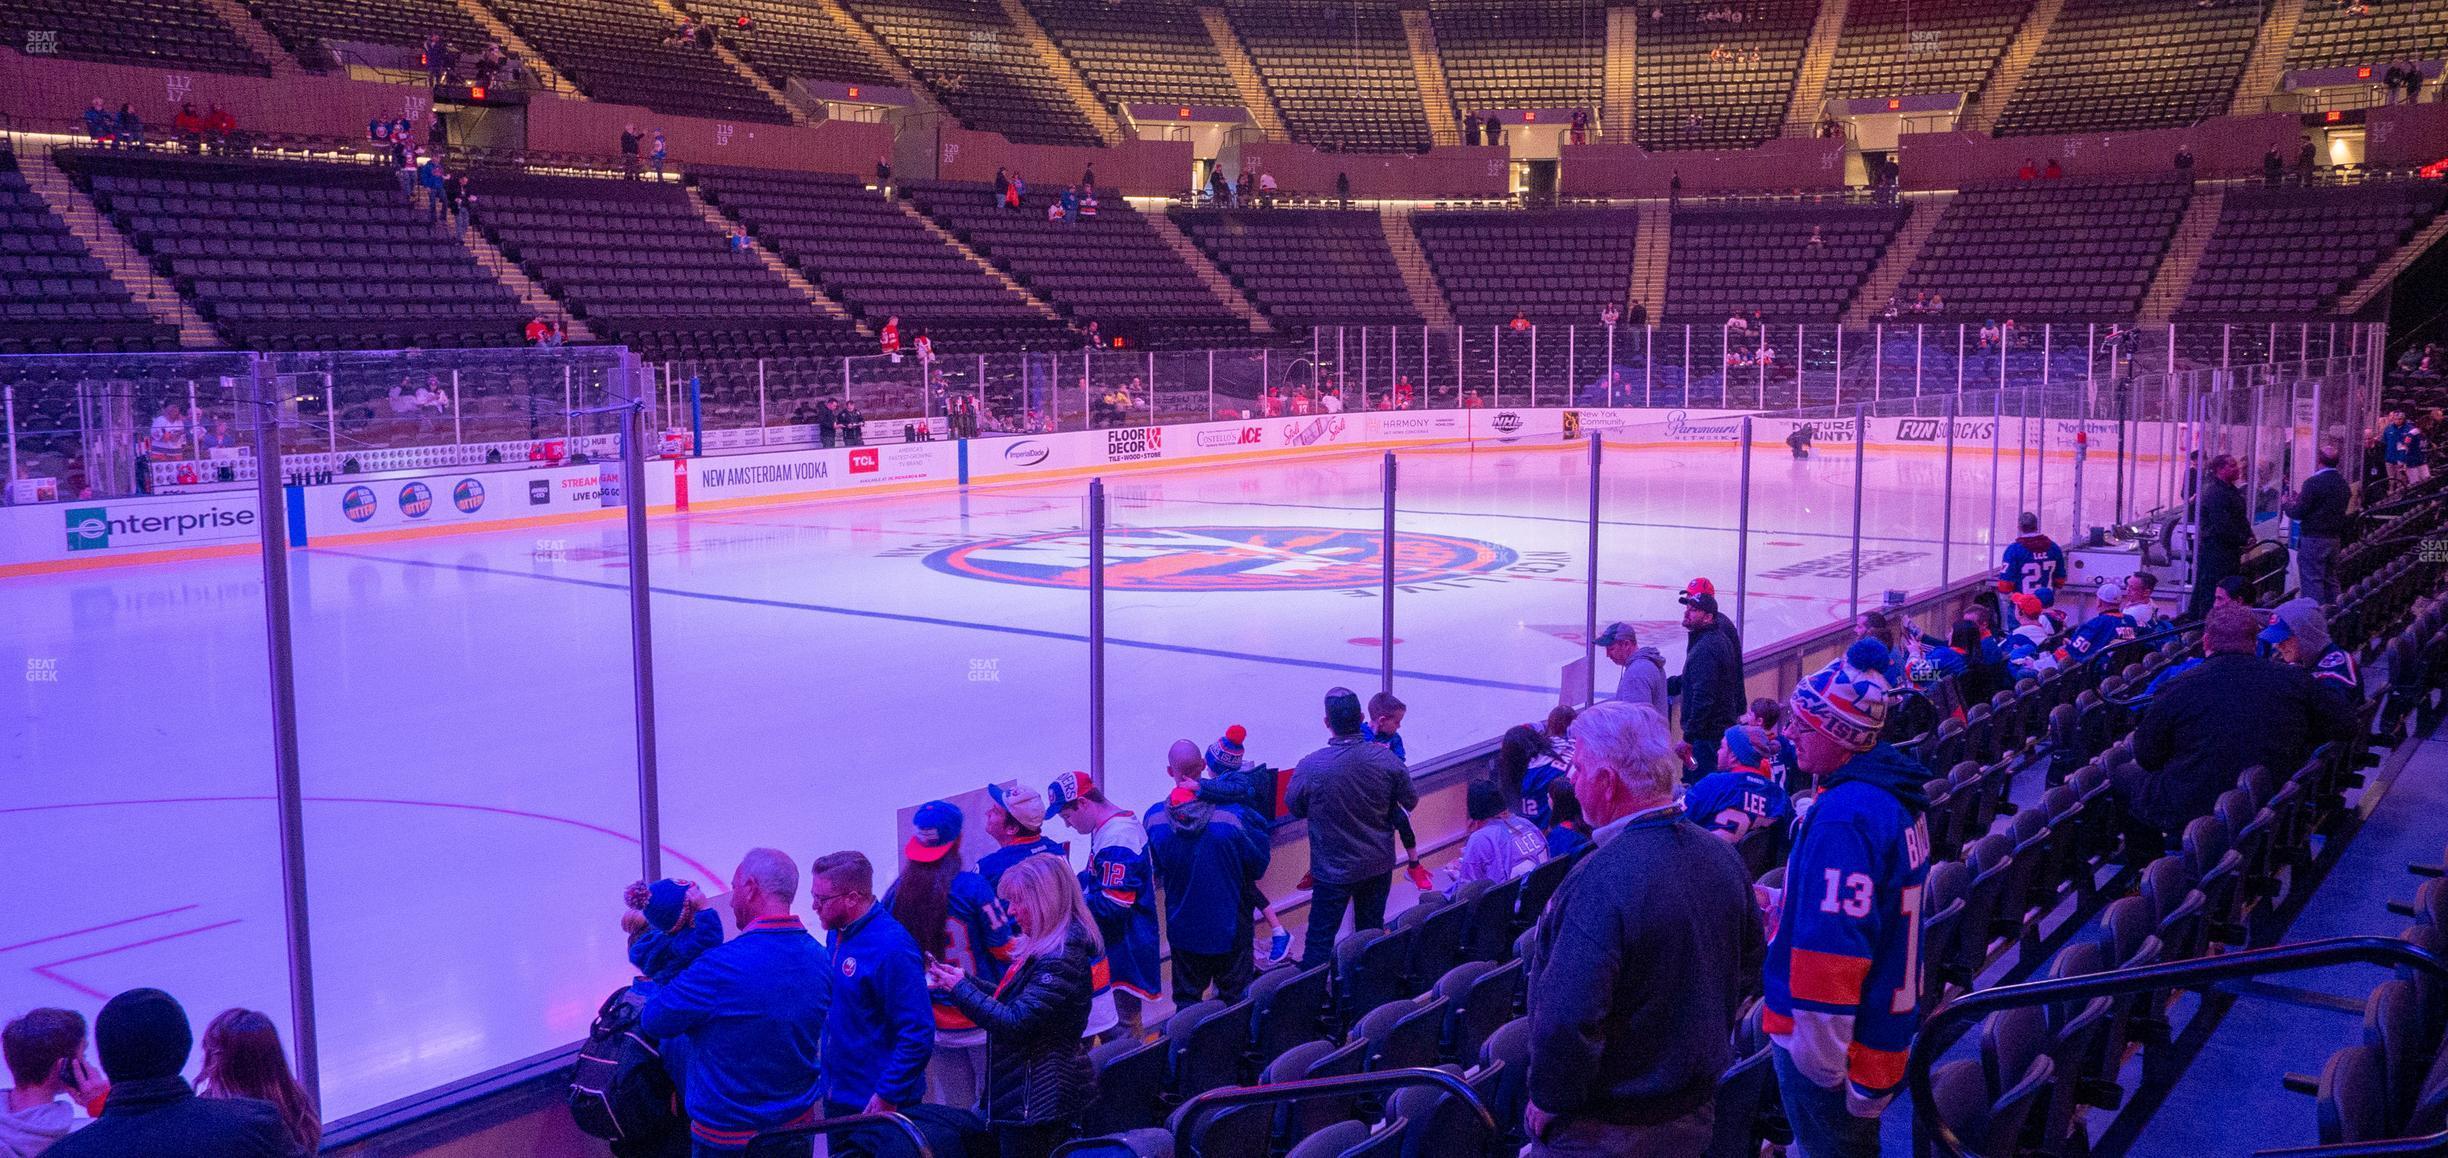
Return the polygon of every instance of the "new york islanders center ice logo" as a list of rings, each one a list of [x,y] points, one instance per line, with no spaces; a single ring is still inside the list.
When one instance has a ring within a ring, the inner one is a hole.
[[[1118,528],[1107,532],[1105,577],[1109,588],[1148,591],[1326,590],[1376,586],[1382,579],[1383,559],[1379,534],[1375,530],[1314,527],[1185,526],[1162,528]],[[937,551],[925,559],[926,566],[952,574],[1025,585],[1081,589],[1088,583],[1088,535],[1081,529],[1039,535],[983,540]],[[1435,534],[1404,533],[1397,536],[1396,569],[1398,582],[1421,583],[1499,570],[1519,560],[1514,549],[1484,541]]]

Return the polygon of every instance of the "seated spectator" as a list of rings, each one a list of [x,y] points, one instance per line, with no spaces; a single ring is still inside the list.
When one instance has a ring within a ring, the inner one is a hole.
[[[1095,1098],[1096,1078],[1084,1040],[1095,983],[1091,972],[1104,950],[1067,861],[1052,855],[1035,855],[1007,870],[997,891],[1017,926],[1015,958],[1003,984],[992,993],[951,964],[938,961],[926,966],[926,985],[986,1031],[990,1063],[984,1113],[1004,1158],[1045,1158],[1060,1141],[1077,1133],[1079,1116]]]
[[[1773,763],[1777,749],[1768,730],[1752,724],[1728,729],[1721,742],[1720,768],[1686,789],[1683,806],[1692,823],[1712,831],[1730,843],[1739,843],[1753,832],[1786,823],[1793,811]]]
[[[91,1123],[91,1108],[102,1106],[111,1087],[85,1060],[87,1029],[83,1015],[64,1009],[36,1008],[0,1029],[0,1057],[4,1057],[13,1085],[0,1105],[0,1154],[10,1158],[36,1158],[54,1143]]]
[[[2133,735],[2134,764],[2118,767],[2113,785],[2134,825],[2128,834],[2128,852],[2137,866],[2162,854],[2186,823],[2209,812],[2218,795],[2235,785],[2239,773],[2255,765],[2292,771],[2321,743],[2349,736],[2352,719],[2342,714],[2338,698],[2321,691],[2305,669],[2255,655],[2255,620],[2246,610],[2234,608],[2214,610],[2204,621],[2202,664],[2166,685],[2145,708]]]
[[[2054,180],[2061,179],[2064,175],[2062,167],[2058,158],[2052,157],[2048,160],[2042,175],[2044,179]]]
[[[193,150],[200,147],[207,128],[205,118],[195,110],[192,102],[183,102],[179,111],[173,118],[173,127],[176,135]],[[388,131],[381,121],[370,123],[370,134],[378,139]]]
[[[268,1014],[234,1007],[210,1021],[201,1041],[203,1055],[198,1092],[204,1098],[251,1099],[270,1103],[278,1112],[290,1136],[302,1153],[313,1154],[319,1149],[323,1126],[310,1098],[291,1073],[277,1027]]]
[[[1558,778],[1548,785],[1548,806],[1553,825],[1547,832],[1548,859],[1555,860],[1574,855],[1593,844],[1589,826],[1569,778]]]
[[[1825,249],[1826,241],[1823,235],[1822,225],[1813,224],[1809,235],[1806,241],[1807,246],[1815,251]]]
[[[206,133],[208,140],[217,145],[230,146],[235,144],[234,138],[239,127],[234,115],[224,108],[215,105],[210,108],[206,121]]]
[[[1497,783],[1520,802],[1518,806],[1523,816],[1543,829],[1552,826],[1553,820],[1547,809],[1546,787],[1569,773],[1569,761],[1558,758],[1552,743],[1540,730],[1529,725],[1517,725],[1504,732],[1493,764]]]
[[[1447,871],[1452,883],[1458,884],[1476,880],[1499,882],[1525,875],[1546,860],[1546,836],[1539,826],[1508,811],[1503,793],[1493,781],[1474,781],[1467,790],[1467,818],[1465,847],[1460,857]]]
[[[2331,712],[2342,717],[2359,708],[2365,697],[2355,656],[2332,641],[2320,603],[2308,598],[2297,598],[2277,606],[2268,625],[2257,634],[2258,642],[2271,648],[2271,654],[2281,661],[2310,672],[2316,688],[2332,698]]]
[[[116,127],[116,118],[108,111],[102,97],[96,96],[82,116],[91,141],[100,144],[109,144],[114,138]]]
[[[276,1106],[250,1097],[199,1097],[182,1074],[194,1044],[189,1019],[177,1001],[159,989],[139,988],[120,993],[106,1004],[94,1022],[94,1041],[109,1084],[107,1102],[93,1123],[56,1142],[45,1152],[46,1158],[112,1158],[143,1155],[176,1155],[180,1158],[301,1158],[309,1152],[298,1144]]]
[[[2028,182],[2036,179],[2038,175],[2038,169],[2035,161],[2027,158],[2017,170],[2017,180]]]
[[[115,119],[115,135],[118,143],[122,145],[132,145],[141,144],[143,140],[143,127],[141,119],[134,108],[132,102],[123,103]]]
[[[722,924],[694,882],[663,879],[651,883],[637,882],[624,893],[628,909],[621,918],[622,928],[629,938],[628,959],[642,979],[636,991],[643,997],[655,986],[668,983],[707,950],[723,942]]]
[[[791,911],[800,884],[797,866],[779,850],[761,848],[748,851],[731,880],[729,899],[738,935],[706,952],[650,998],[639,1016],[642,1031],[666,1043],[683,1038],[688,1052],[682,1095],[697,1158],[740,1153],[757,1133],[812,1121],[820,1109],[819,1049],[835,987],[831,957]]]

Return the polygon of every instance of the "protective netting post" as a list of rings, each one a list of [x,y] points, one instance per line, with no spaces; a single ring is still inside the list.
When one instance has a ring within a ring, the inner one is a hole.
[[[290,591],[288,510],[282,476],[282,453],[279,425],[280,402],[259,355],[249,355],[250,399],[256,420],[257,492],[263,570],[277,817],[281,846],[281,867],[296,1076],[310,1100],[320,1105],[319,1047],[310,932],[302,786]]]

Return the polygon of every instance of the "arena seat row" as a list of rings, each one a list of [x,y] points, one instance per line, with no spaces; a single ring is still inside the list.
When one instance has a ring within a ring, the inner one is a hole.
[[[735,250],[691,205],[684,190],[676,185],[504,172],[478,172],[471,180],[476,224],[521,268],[605,339],[629,344],[651,360],[866,352],[867,345],[847,322],[828,317],[750,250]]]
[[[956,236],[1063,313],[1077,329],[1095,321],[1105,336],[1128,336],[1152,346],[1246,345],[1252,341],[1249,326],[1229,311],[1141,216],[1117,195],[1102,196],[1098,215],[1078,221],[1050,221],[1046,210],[1053,194],[1041,187],[1030,190],[1017,213],[997,206],[991,186],[975,182],[911,181],[907,194]]]
[[[873,57],[865,42],[822,10],[812,6],[761,4],[746,0],[689,0],[679,6],[698,18],[714,23],[721,41],[777,88],[786,88],[790,78],[857,84],[888,83],[889,71]],[[751,26],[743,30],[737,23],[741,16],[751,17]]]
[[[1846,10],[1845,21],[1825,91],[1828,98],[1851,99],[1962,92],[1968,102],[1979,94],[2032,7],[2030,0],[1964,0],[1939,6],[1905,0],[1852,0]]]
[[[494,38],[453,0],[249,0],[248,8],[293,55],[311,56],[314,44],[369,43],[422,49],[428,36],[439,31],[456,54],[477,53]]]
[[[995,0],[858,0],[847,8],[897,54],[965,126],[1000,132],[1014,140],[1038,143],[1091,145],[1099,143],[1094,129]]]
[[[270,65],[255,54],[231,28],[203,6],[159,0],[0,0],[0,42],[13,52],[153,67],[270,76]]]
[[[0,353],[118,352],[176,348],[176,330],[157,323],[47,205],[12,164],[0,170]]]
[[[1029,10],[1101,99],[1110,106],[1138,103],[1238,107],[1244,102],[1226,71],[1194,3],[1189,0],[1029,0]]]
[[[2133,318],[2189,200],[2191,187],[2180,179],[2132,183],[2063,181],[2004,185],[1963,190],[1948,207],[1901,286],[1903,297],[1925,291],[1943,295],[1950,315],[2122,320]]]
[[[855,179],[833,175],[697,167],[690,174],[711,201],[874,329],[897,314],[905,343],[924,333],[942,352],[1050,347],[1069,343],[1068,327],[1043,315],[949,247],[893,203]]]
[[[1414,214],[1411,225],[1456,321],[1467,326],[1503,324],[1519,313],[1539,325],[1596,325],[1604,306],[1624,307],[1629,290],[1638,216],[1633,209],[1555,211],[1531,217],[1519,213],[1449,212]]]
[[[1349,152],[1404,152],[1427,148],[1430,138],[1398,9],[1392,0],[1346,0],[1324,7],[1298,0],[1228,0],[1225,10],[1294,139],[1327,150]]]
[[[1438,49],[1456,105],[1463,111],[1582,108],[1595,115],[1603,97],[1607,10],[1604,4],[1586,0],[1434,0],[1428,5],[1436,33]]]
[[[664,41],[674,24],[651,0],[487,0],[492,8],[557,70],[596,100],[643,105],[658,112],[767,123],[789,123],[789,114],[712,53],[693,44],[666,45]]]
[[[2257,35],[2266,5],[2259,0],[2067,0],[2020,86],[1997,120],[1999,136],[2170,127],[2225,113]]]
[[[2179,317],[2316,316],[2335,305],[2336,297],[2387,257],[2442,210],[2443,191],[2433,184],[2389,184],[2324,188],[2237,188],[2225,194],[2220,218],[2179,309]]]
[[[1635,132],[1641,145],[1651,150],[1748,148],[1779,135],[1818,7],[1814,0],[1759,0],[1741,5],[1678,4],[1653,6],[1644,13],[1637,41]]]
[[[1418,325],[1420,319],[1373,210],[1175,211],[1171,217],[1280,329],[1331,323],[1358,325]]]
[[[1901,225],[1905,211],[1897,206],[1831,206],[1806,208],[1683,210],[1673,217],[1664,317],[1719,324],[1730,314],[1759,313],[1765,322],[1832,322],[1839,319]]]
[[[2448,54],[2448,0],[2365,0],[2359,12],[2355,5],[2308,1],[2288,46],[2287,69],[2314,69],[2371,65],[2379,76],[2388,64],[2406,61],[2439,60]]]
[[[514,294],[483,270],[449,227],[409,200],[389,170],[362,165],[84,152],[67,157],[67,164],[101,209],[233,345],[259,349],[362,348],[402,337],[418,345],[499,345],[515,343],[526,317]]]

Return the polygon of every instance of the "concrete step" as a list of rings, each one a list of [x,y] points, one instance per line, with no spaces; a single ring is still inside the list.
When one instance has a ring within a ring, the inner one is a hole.
[[[1451,327],[1454,323],[1453,316],[1412,226],[1412,211],[1405,207],[1386,206],[1380,213],[1380,224],[1412,302],[1427,324],[1436,327]]]
[[[1032,49],[1045,64],[1059,87],[1063,89],[1097,133],[1103,144],[1114,147],[1126,138],[1119,120],[1087,84],[1084,77],[1020,0],[1001,0],[1001,7],[1007,20],[1029,43]]]
[[[1203,6],[1198,10],[1203,22],[1242,98],[1244,106],[1268,140],[1288,140],[1288,132],[1273,99],[1222,7]]]
[[[793,266],[751,235],[748,242],[749,248],[767,268],[779,275],[823,313],[835,319],[852,322],[863,335],[873,336],[867,327],[857,322],[850,312]],[[695,185],[683,184],[683,189],[692,205],[707,223],[727,236],[737,224],[706,199]]]
[[[1249,323],[1256,333],[1274,333],[1274,327],[1269,319],[1250,301],[1221,269],[1163,212],[1151,212],[1143,214],[1158,235],[1184,262],[1210,291],[1226,308]]]
[[[159,324],[176,327],[182,348],[220,348],[228,345],[171,283],[155,272],[150,262],[108,218],[102,214],[48,153],[37,159],[29,153],[20,155],[20,171],[30,188],[129,293]]]
[[[1461,144],[1456,104],[1442,62],[1430,13],[1424,9],[1405,8],[1400,13],[1414,71],[1414,76],[1433,145],[1444,146]]]

